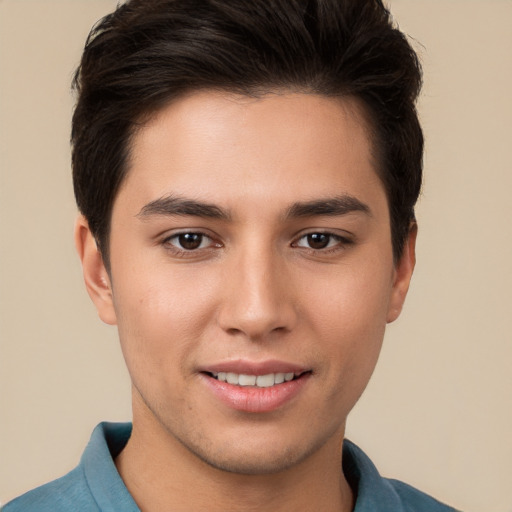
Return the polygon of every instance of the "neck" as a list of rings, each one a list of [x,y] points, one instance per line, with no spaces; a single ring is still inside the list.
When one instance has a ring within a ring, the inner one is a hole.
[[[342,467],[342,435],[327,443],[301,462],[279,473],[250,475],[234,473],[215,468],[200,459],[160,426],[134,415],[132,436],[124,449],[115,460],[120,476],[142,512],[155,512],[177,510],[197,511],[201,510],[246,512],[264,510],[267,506],[274,512],[287,512],[291,510],[321,510],[325,512],[349,512],[353,510],[354,502],[353,494],[343,474]]]

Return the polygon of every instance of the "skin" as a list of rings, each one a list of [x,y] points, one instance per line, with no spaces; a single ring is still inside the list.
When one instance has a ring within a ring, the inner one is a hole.
[[[125,483],[142,510],[262,510],[265,505],[275,510],[352,510],[355,500],[341,470],[341,452],[347,416],[363,391],[376,364],[387,323],[399,317],[414,267],[415,225],[399,262],[393,262],[388,206],[384,188],[375,171],[365,119],[356,101],[293,93],[268,94],[258,99],[205,90],[175,101],[152,118],[134,137],[129,172],[114,202],[110,243],[111,271],[106,270],[84,217],[77,220],[76,243],[83,265],[86,286],[102,320],[118,326],[121,345],[133,384],[133,435],[115,463]],[[241,360],[253,363],[276,360],[300,366],[309,372],[299,391],[279,407],[263,412],[240,411],[219,400],[206,383],[205,366]],[[221,211],[221,216],[171,214],[176,202],[154,202],[169,197],[204,203]],[[364,206],[325,214],[303,208],[299,216],[297,206],[334,198]],[[200,233],[197,249],[183,249],[183,233]]]

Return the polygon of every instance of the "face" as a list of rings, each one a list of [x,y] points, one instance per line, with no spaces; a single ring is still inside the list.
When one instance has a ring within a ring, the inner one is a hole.
[[[377,362],[386,323],[395,319],[400,312],[414,264],[413,238],[409,241],[401,261],[393,264],[388,206],[384,189],[375,170],[363,117],[355,101],[302,94],[270,94],[258,99],[207,91],[192,94],[166,107],[135,135],[129,171],[114,203],[110,240],[111,274],[106,273],[84,220],[78,222],[77,237],[88,288],[102,319],[118,326],[122,348],[133,383],[134,433],[141,424],[186,449],[187,453],[218,468],[243,473],[267,473],[287,469],[323,451],[339,452],[347,415],[363,391]]]

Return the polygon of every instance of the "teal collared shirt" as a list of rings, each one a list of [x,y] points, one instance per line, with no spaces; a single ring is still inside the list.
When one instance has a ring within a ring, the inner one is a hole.
[[[61,478],[26,493],[2,507],[2,512],[141,512],[137,506],[124,484],[114,464],[114,459],[126,445],[131,433],[131,423],[108,423],[104,422],[96,427],[77,467],[69,473]],[[369,458],[356,445],[345,439],[343,450],[343,470],[350,484],[357,496],[354,512],[454,512],[455,509],[442,504],[431,497],[399,481],[382,478]]]

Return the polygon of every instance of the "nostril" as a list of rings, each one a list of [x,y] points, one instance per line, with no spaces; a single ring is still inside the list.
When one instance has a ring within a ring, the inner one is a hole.
[[[242,334],[243,331],[239,329],[235,328],[229,328],[225,331],[230,335],[237,335]]]

